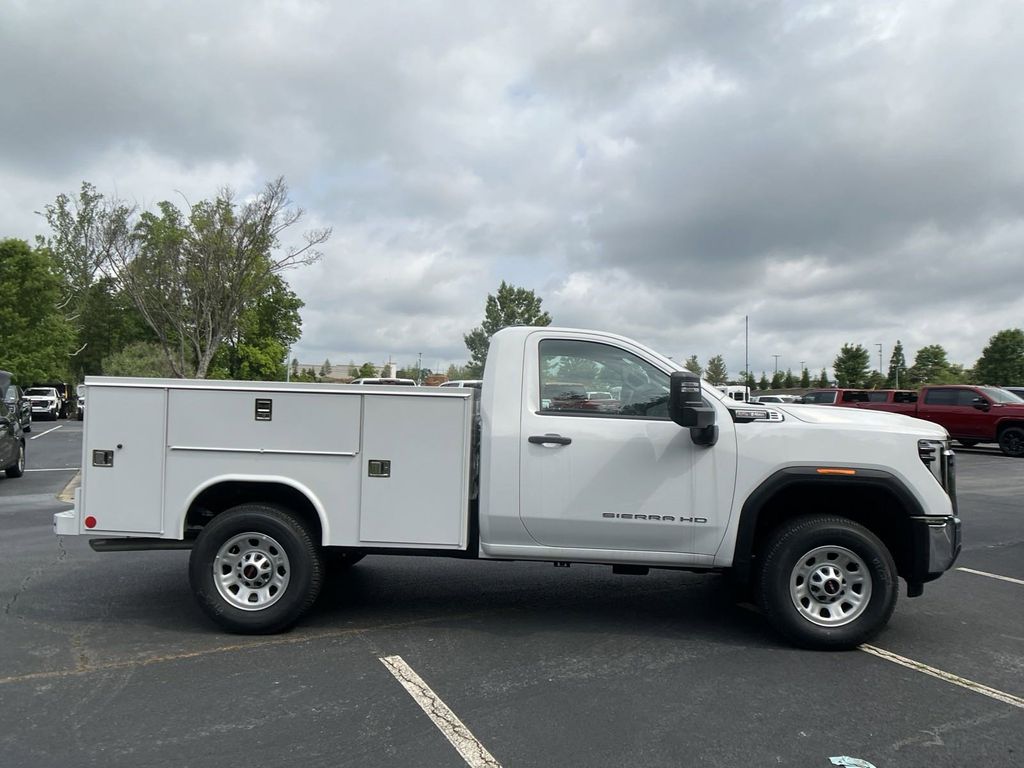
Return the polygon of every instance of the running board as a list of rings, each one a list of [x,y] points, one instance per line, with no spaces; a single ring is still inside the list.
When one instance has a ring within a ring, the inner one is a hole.
[[[97,552],[113,552],[159,550],[192,550],[195,539],[176,540],[153,538],[94,538],[89,540],[90,547]]]

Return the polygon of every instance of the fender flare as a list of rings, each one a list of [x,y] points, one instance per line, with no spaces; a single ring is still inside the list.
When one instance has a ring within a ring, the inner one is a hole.
[[[329,520],[325,509],[319,498],[314,494],[308,486],[289,477],[274,475],[255,475],[230,473],[209,478],[192,490],[179,514],[177,522],[177,529],[179,538],[184,538],[186,522],[189,510],[200,495],[207,490],[215,486],[228,483],[254,484],[274,484],[290,487],[305,497],[313,508],[320,522],[322,534],[321,543],[329,540]]]
[[[849,467],[857,473],[853,475],[827,475],[818,472],[819,467],[797,466],[778,470],[761,483],[748,497],[742,507],[738,524],[732,566],[738,577],[745,581],[750,576],[753,560],[754,544],[760,516],[770,501],[779,493],[791,487],[812,485],[816,488],[827,488],[831,491],[840,493],[844,490],[866,488],[883,490],[892,494],[901,506],[907,518],[924,515],[924,511],[919,501],[899,478],[884,470]]]

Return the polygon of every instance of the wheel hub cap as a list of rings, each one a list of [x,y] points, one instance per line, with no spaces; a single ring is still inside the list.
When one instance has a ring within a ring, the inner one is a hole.
[[[863,613],[870,601],[871,591],[871,580],[866,565],[859,555],[843,547],[828,546],[816,548],[806,553],[793,568],[789,581],[790,593],[794,606],[805,619],[819,626],[828,627],[842,626],[853,621]]]
[[[274,604],[284,594],[290,579],[290,562],[283,548],[275,539],[265,534],[254,532],[247,532],[230,538],[218,550],[213,566],[215,584],[221,597],[235,608],[252,611],[265,609]]]

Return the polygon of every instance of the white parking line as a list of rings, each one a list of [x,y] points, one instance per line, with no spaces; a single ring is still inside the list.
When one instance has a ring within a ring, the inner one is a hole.
[[[77,472],[79,468],[77,467],[67,467],[63,468],[47,468],[27,469],[23,471],[27,472]]]
[[[30,437],[30,440],[34,440],[46,435],[56,430],[60,429],[65,425],[58,425],[42,433]]]
[[[380,657],[382,662],[455,748],[471,768],[500,768],[500,764],[494,758],[459,719],[400,656]]]
[[[982,576],[1024,586],[1024,580],[1014,578],[990,573],[965,567],[957,567],[955,570]]]
[[[1024,698],[1013,695],[938,669],[874,646],[863,644],[858,649],[880,658],[972,691],[1024,710]]]

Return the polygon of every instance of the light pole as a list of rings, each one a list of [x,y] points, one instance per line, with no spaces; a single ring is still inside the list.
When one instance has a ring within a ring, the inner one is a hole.
[[[880,375],[882,374],[882,343],[875,343],[878,348],[879,360],[879,366],[878,370]]]
[[[418,352],[417,371],[417,386],[422,385],[422,352]]]
[[[777,374],[778,372],[778,360],[781,355],[777,354],[775,354],[771,356],[775,357],[774,358],[774,373]]]

